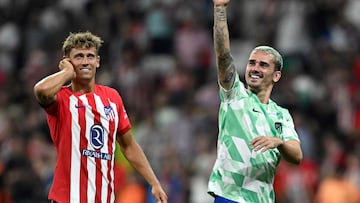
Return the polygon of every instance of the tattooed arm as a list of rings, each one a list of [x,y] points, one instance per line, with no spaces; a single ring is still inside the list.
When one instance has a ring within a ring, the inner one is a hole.
[[[234,82],[235,72],[235,68],[232,57],[230,53],[230,44],[228,27],[227,22],[227,13],[226,11],[227,5],[230,0],[213,0],[214,4],[214,25],[213,29],[214,45],[215,50],[217,67],[218,71],[218,79],[222,87],[226,89],[230,89]]]

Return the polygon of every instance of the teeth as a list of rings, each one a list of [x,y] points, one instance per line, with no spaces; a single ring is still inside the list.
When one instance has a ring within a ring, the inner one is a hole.
[[[249,77],[257,79],[261,77],[258,76],[256,75],[252,75]]]

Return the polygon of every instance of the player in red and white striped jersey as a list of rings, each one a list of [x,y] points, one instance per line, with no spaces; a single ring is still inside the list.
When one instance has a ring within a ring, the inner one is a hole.
[[[113,88],[96,84],[95,79],[96,71],[100,64],[99,49],[103,42],[99,37],[89,32],[70,33],[64,42],[63,47],[64,57],[59,64],[59,71],[44,78],[34,86],[34,93],[38,102],[45,110],[52,140],[56,148],[58,156],[53,183],[48,198],[54,202],[63,203],[115,203],[114,184],[114,156],[116,141],[120,144],[123,153],[129,162],[148,182],[152,187],[152,192],[157,202],[167,203],[167,196],[152,169],[143,151],[131,134],[131,125],[119,93]],[[65,84],[70,81],[69,85]]]

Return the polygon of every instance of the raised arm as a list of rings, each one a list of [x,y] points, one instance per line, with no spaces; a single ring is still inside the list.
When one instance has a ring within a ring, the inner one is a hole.
[[[56,95],[57,93],[65,83],[69,81],[75,77],[75,73],[73,67],[73,65],[67,60],[69,59],[64,59],[60,61],[59,66],[60,71],[57,72],[44,78],[34,85],[34,93],[37,100],[42,106],[47,106],[49,105],[56,100]]]
[[[228,27],[227,20],[227,5],[230,0],[213,0],[214,6],[214,25],[213,30],[214,46],[215,50],[217,67],[218,75],[218,79],[222,87],[226,89],[230,89],[234,82],[235,72],[235,68],[232,57],[230,53],[230,44]]]

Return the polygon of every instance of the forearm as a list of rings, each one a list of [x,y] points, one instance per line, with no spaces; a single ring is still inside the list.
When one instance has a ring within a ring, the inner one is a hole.
[[[154,186],[160,184],[153,170],[150,165],[150,164],[145,155],[143,151],[136,141],[126,147],[121,147],[121,150],[126,158],[134,169],[141,175],[143,176],[148,183],[152,186]]]
[[[263,136],[258,136],[251,140],[250,143],[253,149],[253,150],[258,151],[264,152],[271,149],[277,148],[281,154],[281,155],[287,162],[295,164],[299,164],[301,161],[303,157],[301,147],[299,142],[295,140],[291,140],[285,141],[280,138],[272,136],[267,136],[261,135]]]
[[[295,164],[299,164],[301,161],[303,157],[303,156],[299,141],[291,140],[289,141],[284,141],[277,147],[280,152],[282,156],[287,162]]]
[[[230,49],[230,44],[228,27],[227,20],[227,5],[214,5],[214,25],[213,29],[214,46],[218,71],[218,77],[219,81],[224,88],[227,89],[231,88],[234,80],[235,72],[235,68],[233,64],[233,60],[231,56]]]
[[[46,106],[54,100],[57,93],[65,83],[72,79],[73,75],[73,73],[68,71],[63,70],[46,77],[37,83],[34,87],[34,93],[39,103]]]

